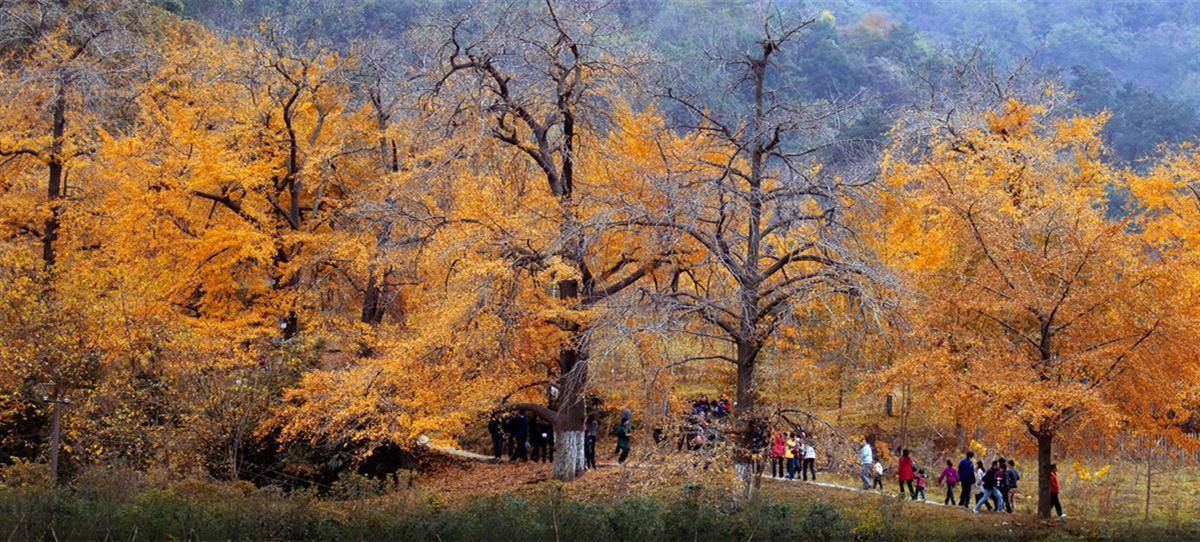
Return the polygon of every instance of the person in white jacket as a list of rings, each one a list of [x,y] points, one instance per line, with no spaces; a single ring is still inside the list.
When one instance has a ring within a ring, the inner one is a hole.
[[[976,481],[974,489],[976,505],[982,500],[985,494],[984,483],[985,470],[983,468],[983,461],[977,461],[975,475]],[[988,511],[992,510],[991,502],[984,502]]]
[[[874,457],[871,446],[867,438],[865,436],[862,441],[862,446],[859,455],[861,470],[860,474],[862,485],[862,489],[866,490],[871,488],[872,476],[872,472],[874,461]]]
[[[811,481],[816,481],[815,465],[816,453],[811,436],[804,442],[801,467],[802,473],[802,477],[805,481],[809,480],[808,474],[811,473]]]

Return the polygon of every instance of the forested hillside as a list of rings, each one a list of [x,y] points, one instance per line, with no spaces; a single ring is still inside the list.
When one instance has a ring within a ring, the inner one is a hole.
[[[1097,0],[948,2],[933,0],[833,0],[826,2],[792,0],[775,3],[777,8],[806,10],[819,18],[804,44],[787,53],[790,70],[783,74],[789,91],[808,99],[872,98],[869,116],[842,128],[847,136],[878,142],[890,123],[885,119],[901,105],[918,98],[928,79],[937,79],[949,65],[978,53],[1008,70],[1027,65],[1030,72],[1061,81],[1075,96],[1074,104],[1084,113],[1111,112],[1105,136],[1118,158],[1131,162],[1152,155],[1160,143],[1180,144],[1200,134],[1200,70],[1191,59],[1200,54],[1200,15],[1182,3],[1134,1],[1110,2]],[[294,31],[342,43],[364,34],[399,37],[424,20],[469,4],[461,2],[413,2],[393,0],[334,2],[251,2],[189,0],[166,4],[172,9],[237,33],[265,15],[290,20]],[[752,34],[759,9],[754,2],[719,0],[621,0],[611,10],[629,39],[648,44],[661,60],[701,81],[707,75],[697,70],[707,45]]]

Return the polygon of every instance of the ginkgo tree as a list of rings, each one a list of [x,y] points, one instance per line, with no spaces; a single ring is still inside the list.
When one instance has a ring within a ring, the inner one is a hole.
[[[557,357],[557,409],[535,404],[510,405],[534,410],[554,424],[556,448],[554,478],[569,481],[584,471],[584,433],[590,332],[598,308],[653,273],[663,260],[648,236],[629,234],[630,229],[613,226],[623,217],[622,210],[644,205],[634,187],[646,182],[647,177],[620,178],[611,174],[619,169],[610,166],[635,157],[604,154],[604,130],[617,114],[611,102],[628,59],[619,55],[610,33],[613,23],[595,3],[515,2],[496,25],[484,26],[485,17],[463,18],[451,24],[441,46],[444,70],[436,82],[444,102],[459,104],[452,111],[471,114],[487,123],[478,129],[486,134],[489,146],[506,151],[538,179],[513,185],[520,206],[534,211],[532,229],[491,229],[510,259],[526,268],[550,271],[542,274],[558,297],[545,317],[559,328],[562,345]],[[640,161],[662,162],[656,155],[648,155]],[[451,96],[467,96],[451,102]]]
[[[0,10],[0,120],[5,127],[0,137],[0,236],[6,271],[27,273],[5,291],[7,307],[22,307],[9,315],[8,336],[1,340],[7,347],[5,396],[16,404],[47,409],[50,476],[57,481],[64,403],[80,400],[101,372],[102,360],[96,343],[107,331],[98,325],[92,303],[98,298],[95,255],[106,246],[104,237],[96,235],[95,196],[104,189],[96,181],[95,154],[101,128],[120,127],[127,118],[120,106],[140,81],[140,66],[153,60],[146,48],[148,23],[155,21],[153,12],[138,18],[138,4],[119,0],[66,0],[58,2],[12,2]],[[29,299],[21,287],[29,278],[37,281],[36,295]],[[41,269],[29,268],[28,251],[38,254]]]
[[[886,373],[886,382],[911,381],[933,385],[929,392],[934,402],[958,401],[966,395],[979,399],[974,419],[989,421],[985,429],[992,435],[1009,430],[1024,432],[1035,441],[1038,460],[1038,514],[1049,515],[1049,467],[1058,448],[1102,432],[1113,432],[1149,422],[1129,405],[1149,403],[1159,412],[1182,408],[1178,395],[1148,382],[1170,375],[1186,381],[1196,378],[1196,361],[1170,357],[1171,337],[1179,330],[1169,276],[1176,272],[1130,228],[1131,212],[1112,208],[1110,195],[1122,185],[1122,175],[1104,162],[1099,132],[1105,116],[1082,117],[1060,114],[1052,96],[1037,104],[1011,99],[969,126],[935,132],[927,149],[894,148],[881,164],[888,191],[879,251],[916,295],[908,307],[914,347]]]
[[[672,157],[672,166],[653,187],[666,206],[629,219],[629,223],[669,234],[684,257],[674,278],[655,291],[654,298],[659,305],[684,317],[685,331],[716,337],[728,350],[708,352],[710,359],[727,360],[736,370],[734,414],[741,423],[736,432],[735,466],[748,488],[753,476],[753,442],[766,414],[760,407],[759,371],[782,327],[804,325],[795,317],[807,304],[831,296],[861,297],[870,279],[850,222],[843,220],[853,191],[866,185],[843,179],[821,166],[822,151],[838,144],[823,131],[830,122],[854,107],[854,103],[794,104],[780,97],[778,59],[782,50],[800,37],[811,21],[771,13],[762,18],[761,33],[753,43],[729,47],[729,58],[718,62],[737,68],[729,72],[725,94],[729,102],[707,103],[685,89],[671,88],[664,93],[664,102],[678,108],[685,128],[694,133],[693,150]]]

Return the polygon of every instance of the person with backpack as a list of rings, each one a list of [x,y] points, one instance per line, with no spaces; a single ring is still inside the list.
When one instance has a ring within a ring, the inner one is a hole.
[[[914,500],[916,499],[916,490],[914,486],[915,472],[915,465],[910,455],[910,450],[906,448],[902,450],[898,465],[897,473],[899,484],[901,498],[905,497],[905,487],[907,484],[909,496]]]
[[[951,460],[947,459],[945,467],[939,476],[937,480],[939,484],[945,483],[947,490],[943,505],[956,505],[954,490],[955,486],[959,481],[959,476],[958,471],[952,464]]]
[[[961,493],[959,499],[959,505],[965,508],[970,506],[971,495],[976,483],[975,473],[976,469],[973,459],[974,453],[969,450],[965,452],[965,457],[959,461],[957,468],[958,480],[961,485]]]
[[[997,511],[1005,510],[1004,509],[1008,500],[1007,471],[1007,460],[1001,457],[999,460],[999,469],[996,474],[997,482],[997,488],[998,492],[1001,497],[998,502],[992,503],[997,507]]]
[[[1017,496],[1018,483],[1020,478],[1019,472],[1016,469],[1016,464],[1015,460],[1010,460],[1008,467],[1005,472],[1005,486],[1007,490],[1005,493],[1005,508],[1008,513],[1013,513],[1013,503]]]
[[[1062,510],[1062,506],[1059,498],[1060,490],[1056,464],[1049,464],[1049,471],[1050,504],[1055,510],[1060,519],[1066,517]]]
[[[816,480],[815,466],[816,452],[812,442],[812,438],[810,436],[802,445],[802,461],[801,465],[802,477],[806,482],[808,479],[808,473],[811,473],[811,480],[815,482]]]
[[[978,513],[981,504],[986,502],[990,499],[1003,499],[998,487],[999,483],[1003,476],[1003,472],[999,466],[999,461],[993,461],[991,468],[983,475],[983,495],[973,508],[973,513]],[[999,472],[1000,476],[996,476]]]

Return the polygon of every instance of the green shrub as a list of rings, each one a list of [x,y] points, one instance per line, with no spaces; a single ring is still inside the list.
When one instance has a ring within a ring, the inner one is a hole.
[[[796,537],[793,518],[794,512],[792,508],[785,503],[776,501],[757,498],[746,503],[740,507],[736,515],[736,528],[735,539],[740,540],[790,540]]]
[[[684,497],[669,502],[663,515],[665,538],[671,540],[710,540],[731,538],[731,531],[726,512],[721,505],[721,499],[711,491],[695,485],[685,487]]]
[[[530,501],[507,494],[472,497],[465,504],[457,508],[448,509],[445,513],[445,518],[440,527],[440,538],[444,540],[514,540],[553,539],[553,534],[540,522],[538,512]]]
[[[341,473],[330,489],[330,497],[339,500],[345,500],[360,499],[382,495],[389,489],[387,483],[381,479],[375,479],[352,471]]]
[[[605,518],[604,506],[584,503],[567,497],[564,485],[560,482],[552,481],[544,484],[540,495],[532,503],[539,513],[541,522],[547,529],[554,540],[594,540],[611,538]]]
[[[799,513],[799,519],[797,527],[799,534],[803,539],[817,541],[849,539],[850,528],[840,509],[832,505],[821,502],[816,502],[802,508]]]
[[[608,510],[606,516],[612,539],[616,541],[628,542],[663,539],[664,535],[663,510],[659,502],[648,498],[638,497],[632,497],[615,502]]]

